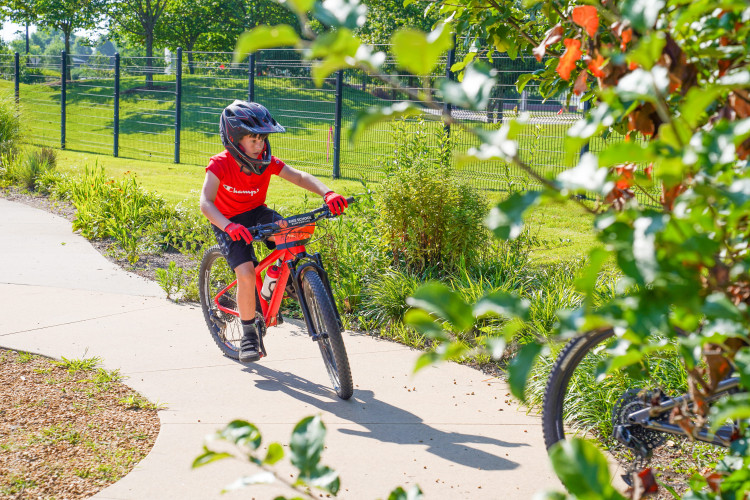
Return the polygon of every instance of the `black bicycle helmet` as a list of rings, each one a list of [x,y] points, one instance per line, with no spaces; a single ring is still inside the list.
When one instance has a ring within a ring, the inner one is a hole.
[[[270,163],[271,159],[271,148],[267,137],[265,140],[265,147],[260,159],[249,157],[239,145],[240,139],[249,134],[265,134],[285,132],[285,128],[277,122],[263,105],[253,102],[236,100],[222,111],[220,122],[220,134],[223,145],[237,162],[244,173],[261,175]]]

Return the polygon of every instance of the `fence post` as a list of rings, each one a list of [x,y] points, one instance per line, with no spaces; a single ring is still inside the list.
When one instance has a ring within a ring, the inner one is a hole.
[[[175,114],[175,134],[174,157],[174,163],[180,163],[180,145],[181,123],[181,110],[182,88],[182,48],[178,46],[177,51],[176,82],[176,91]]]
[[[581,148],[579,154],[579,160],[585,153],[589,152],[589,148],[590,138]],[[590,109],[590,100],[588,100],[583,102],[583,112],[584,116],[587,114]]]
[[[67,57],[64,49],[61,53],[61,149],[65,149],[66,135],[66,86],[67,64]]]
[[[248,102],[254,102],[255,86],[255,54],[253,53],[249,55],[248,62]]]
[[[16,104],[18,105],[20,102],[20,64],[19,53],[15,51],[14,58],[14,87]]]
[[[332,177],[337,180],[340,176],[340,156],[341,134],[342,96],[343,98],[343,70],[339,70],[336,74],[335,110],[334,150],[333,153],[333,168]]]
[[[446,64],[446,72],[445,76],[447,80],[453,80],[453,73],[451,68],[455,62],[455,49],[456,37],[454,33],[453,38],[453,48],[448,52]],[[446,136],[450,136],[450,119],[452,115],[452,104],[445,101],[443,114],[444,116],[444,129]]]
[[[119,152],[119,116],[120,82],[120,55],[118,51],[115,56],[114,104],[114,133],[113,156],[118,158]]]

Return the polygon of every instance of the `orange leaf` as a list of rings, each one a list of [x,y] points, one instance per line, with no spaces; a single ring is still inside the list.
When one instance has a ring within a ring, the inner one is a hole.
[[[563,31],[562,24],[558,24],[546,32],[545,38],[542,41],[539,46],[535,47],[532,51],[538,62],[540,63],[546,52],[546,48],[550,45],[558,42],[562,39]]]
[[[587,82],[588,74],[586,70],[581,71],[576,79],[574,86],[573,91],[575,95],[580,95],[584,93],[587,89]]]
[[[645,168],[644,172],[648,179],[651,180],[652,180],[653,170],[653,163],[651,163]]]
[[[631,28],[627,28],[622,31],[621,36],[621,50],[626,50],[626,47],[628,43],[632,40],[632,35],[633,33]]]
[[[601,54],[597,54],[596,59],[590,60],[588,64],[588,68],[595,77],[600,78],[605,78],[605,73],[601,69],[604,64],[605,60]]]
[[[597,11],[594,6],[586,5],[584,6],[579,6],[574,8],[572,12],[572,18],[574,23],[584,28],[590,37],[594,37],[597,31],[599,20]]]
[[[576,61],[581,57],[582,53],[580,49],[581,41],[577,39],[565,39],[564,44],[566,47],[566,51],[561,57],[556,70],[562,79],[569,80],[571,72],[576,67]]]

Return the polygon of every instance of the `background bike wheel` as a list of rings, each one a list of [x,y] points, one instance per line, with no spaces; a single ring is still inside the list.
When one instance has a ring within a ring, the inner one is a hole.
[[[242,335],[242,328],[239,317],[220,311],[212,299],[223,289],[235,280],[235,275],[220,251],[218,245],[214,245],[205,251],[202,259],[199,273],[199,292],[201,307],[212,338],[225,355],[233,359],[238,359],[240,342]],[[221,305],[230,309],[237,310],[236,287],[226,292],[219,300]]]
[[[545,389],[542,411],[542,421],[545,444],[548,449],[557,442],[573,435],[592,439],[608,448],[623,448],[611,437],[614,422],[623,423],[624,415],[647,406],[637,395],[641,388],[652,390],[658,388],[668,395],[683,393],[687,388],[686,373],[676,352],[664,352],[647,356],[638,372],[646,376],[637,378],[623,369],[602,377],[597,376],[606,357],[606,349],[616,340],[612,328],[587,332],[569,342],[560,352],[552,367]],[[654,447],[662,443],[667,435],[654,431],[638,428],[633,431],[642,441]]]
[[[319,335],[327,334],[328,338],[319,338],[318,344],[334,389],[341,399],[349,399],[353,393],[353,385],[349,363],[345,347],[333,305],[321,279],[316,270],[310,268],[302,277],[302,292],[307,303],[311,320]]]

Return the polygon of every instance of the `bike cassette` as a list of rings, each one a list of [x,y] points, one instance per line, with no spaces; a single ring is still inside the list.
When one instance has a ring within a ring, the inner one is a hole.
[[[649,407],[651,398],[656,396],[662,401],[666,399],[661,393],[645,392],[639,389],[629,389],[621,396],[613,407],[612,414],[613,436],[621,443],[628,448],[641,459],[650,458],[654,450],[665,442],[667,436],[661,432],[644,428],[642,425],[629,421],[628,416],[635,412]],[[660,415],[657,420],[668,420],[668,415]]]

